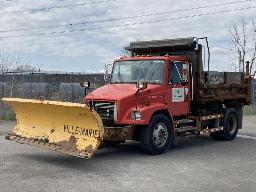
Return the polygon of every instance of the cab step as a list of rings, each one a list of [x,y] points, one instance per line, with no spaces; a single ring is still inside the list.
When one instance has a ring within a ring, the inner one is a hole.
[[[186,127],[182,127],[176,128],[177,133],[181,133],[191,131],[195,131],[199,128],[192,126],[184,126]]]
[[[196,121],[192,119],[182,119],[180,120],[176,120],[175,123],[177,125],[189,123],[192,123]]]

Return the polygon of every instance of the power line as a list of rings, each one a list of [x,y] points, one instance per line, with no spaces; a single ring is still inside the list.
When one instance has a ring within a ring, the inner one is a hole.
[[[115,1],[117,0],[98,0],[100,1],[87,2],[76,4],[59,5],[59,6],[46,7],[33,9],[28,9],[13,11],[0,12],[0,14],[8,14],[23,13],[28,12],[45,11],[55,9],[59,9],[66,8],[82,6],[94,4],[106,3],[108,2]]]
[[[12,2],[16,2],[14,1],[18,2],[20,0],[0,0],[0,3],[5,3]],[[59,0],[61,1],[56,0],[54,1],[60,2],[64,2],[66,0]]]
[[[6,3],[15,1],[17,0],[0,0],[0,3]]]
[[[18,29],[14,29],[4,30],[0,31],[0,33],[13,32],[24,31],[42,29],[56,28],[74,26],[79,25],[83,25],[97,23],[101,23],[105,22],[116,21],[132,19],[146,17],[154,16],[158,15],[162,15],[180,12],[197,10],[199,9],[203,9],[215,7],[220,7],[220,6],[237,4],[249,2],[253,1],[251,0],[239,0],[241,1],[236,1],[218,4],[208,5],[191,8],[181,9],[175,10],[173,11],[159,12],[147,14],[138,15],[134,16],[123,17],[119,18],[113,18],[101,20],[88,21],[82,22],[73,23],[57,25],[44,26],[38,27],[22,28]]]
[[[159,22],[163,22],[163,21],[167,22],[175,20],[179,20],[193,18],[205,16],[221,14],[235,12],[239,11],[243,11],[256,8],[256,4],[255,6],[253,6],[242,8],[235,9],[225,10],[214,12],[213,12],[198,14],[183,16],[170,18],[164,19],[159,19],[147,21],[137,22],[119,25],[111,26],[96,27],[92,28],[87,28],[75,29],[69,30],[57,31],[46,33],[37,33],[25,35],[20,35],[6,36],[0,37],[0,39],[16,38],[21,37],[43,36],[50,35],[62,34],[66,33],[81,32],[87,31],[104,29],[115,28],[119,28],[133,26],[138,25],[155,23]]]

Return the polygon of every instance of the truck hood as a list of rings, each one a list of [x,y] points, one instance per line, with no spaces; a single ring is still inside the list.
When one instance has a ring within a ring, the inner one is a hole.
[[[109,100],[116,101],[129,97],[133,97],[137,91],[136,84],[110,84],[106,85],[97,89],[91,93],[86,96],[86,100]],[[154,89],[154,87],[156,88],[161,86],[158,85],[154,85],[150,84],[147,89],[143,91],[143,92]]]

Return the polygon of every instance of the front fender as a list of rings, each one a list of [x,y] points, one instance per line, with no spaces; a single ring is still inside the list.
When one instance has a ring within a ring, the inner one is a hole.
[[[128,109],[123,118],[119,119],[120,120],[116,122],[116,124],[129,125],[148,125],[152,116],[155,112],[163,110],[167,110],[172,120],[172,113],[170,109],[168,109],[168,106],[164,104],[159,103],[155,103],[148,106],[138,107],[137,109],[135,108]],[[131,113],[134,111],[140,111],[141,113],[142,119],[140,120],[132,120],[131,117]]]

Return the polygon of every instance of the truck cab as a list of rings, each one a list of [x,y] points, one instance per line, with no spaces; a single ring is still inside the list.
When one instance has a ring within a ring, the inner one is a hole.
[[[117,125],[147,125],[155,111],[165,110],[173,116],[185,115],[190,112],[190,91],[189,68],[189,63],[186,56],[161,56],[157,57],[147,56],[137,56],[132,58],[124,57],[119,59],[114,62],[113,71],[111,76],[110,83],[98,89],[90,94],[86,97],[86,103],[93,101],[96,108],[101,104],[105,107],[102,102],[108,101],[110,106],[112,106],[112,111],[109,109],[109,117],[112,113],[112,126]],[[141,90],[136,86],[140,83],[146,83],[147,87]],[[106,120],[106,124],[111,125],[110,118],[107,116],[102,121]]]
[[[133,42],[126,50],[131,51],[131,56],[124,56],[114,62],[110,80],[108,84],[92,92],[85,97],[85,103],[97,112],[103,121],[104,129],[104,140],[120,142],[127,140],[133,140],[140,141],[144,150],[151,154],[160,154],[166,152],[172,144],[175,144],[177,136],[197,135],[208,133],[215,139],[231,140],[235,138],[238,129],[242,127],[242,106],[250,103],[249,94],[249,79],[242,74],[235,74],[241,76],[240,81],[235,85],[231,85],[226,82],[226,85],[218,85],[225,87],[225,95],[214,86],[210,85],[210,71],[203,72],[202,46],[196,38],[185,38],[183,39],[178,39],[143,42]],[[233,94],[241,96],[234,98]],[[227,92],[228,85],[231,92]],[[223,75],[227,78],[229,74]]]

